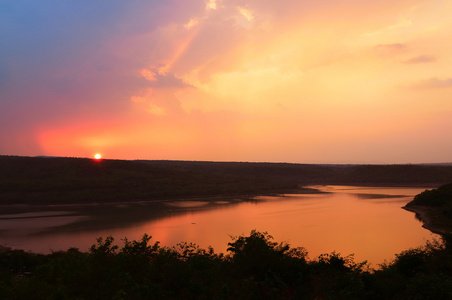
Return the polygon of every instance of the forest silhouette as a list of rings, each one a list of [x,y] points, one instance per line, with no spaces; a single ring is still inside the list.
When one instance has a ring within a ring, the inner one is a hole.
[[[452,165],[322,165],[279,163],[219,162],[173,161],[155,161],[97,160],[84,158],[0,156],[0,204],[73,204],[151,200],[180,199],[220,196],[250,196],[266,194],[278,194],[292,192],[316,192],[301,188],[306,185],[323,184],[383,186],[438,186],[452,181]]]

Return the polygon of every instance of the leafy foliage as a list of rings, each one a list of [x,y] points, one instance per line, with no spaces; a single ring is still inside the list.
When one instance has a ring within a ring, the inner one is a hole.
[[[435,189],[427,190],[415,196],[413,200],[406,205],[407,209],[416,211],[416,209],[424,212],[424,215],[421,219],[425,222],[428,227],[426,228],[433,228],[442,233],[452,233],[452,182],[441,186]],[[452,242],[450,235],[445,241]]]
[[[118,248],[118,246],[117,245],[113,245],[114,239],[112,236],[108,236],[104,241],[102,237],[97,238],[97,246],[93,244],[90,248],[90,252],[97,255],[111,255],[115,254]]]
[[[3,299],[450,299],[452,295],[452,252],[443,242],[429,243],[425,246],[400,253],[393,262],[381,266],[379,270],[369,270],[365,262],[356,263],[351,255],[344,257],[337,253],[324,254],[313,260],[308,260],[305,248],[293,248],[286,243],[274,242],[272,236],[265,232],[251,231],[249,236],[232,237],[227,255],[215,253],[212,248],[202,249],[194,243],[182,243],[173,248],[161,247],[158,242],[151,243],[151,237],[147,235],[136,241],[123,240],[123,247],[116,246],[112,237],[98,239],[88,252],[81,252],[75,248],[46,255],[40,255],[17,250],[6,250],[0,253],[0,293]]]
[[[452,182],[441,186],[435,189],[426,190],[423,192],[415,196],[414,200],[411,203],[411,205],[422,205],[436,207],[452,207]]]

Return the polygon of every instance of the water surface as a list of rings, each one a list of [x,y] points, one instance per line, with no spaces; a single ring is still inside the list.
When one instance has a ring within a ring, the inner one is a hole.
[[[314,186],[326,193],[312,194],[295,194],[271,197],[267,196],[257,197],[246,202],[236,199],[175,201],[163,202],[107,205],[49,207],[44,211],[18,212],[0,215],[0,240],[2,245],[34,251],[47,253],[51,250],[65,250],[71,247],[77,247],[83,251],[88,249],[94,242],[97,237],[112,235],[119,242],[121,238],[138,239],[145,233],[151,235],[154,241],[160,241],[161,245],[172,246],[184,241],[197,243],[202,247],[213,246],[216,252],[225,252],[232,236],[247,234],[252,230],[266,231],[275,237],[275,241],[285,241],[294,246],[301,246],[306,248],[311,259],[323,253],[337,252],[346,255],[354,253],[356,261],[368,260],[374,267],[385,260],[392,260],[395,254],[407,249],[422,245],[438,236],[423,228],[413,213],[401,208],[417,194],[423,192],[424,188],[364,187],[338,186]]]

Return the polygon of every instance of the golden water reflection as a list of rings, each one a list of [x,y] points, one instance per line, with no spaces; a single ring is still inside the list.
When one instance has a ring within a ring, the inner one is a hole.
[[[289,195],[285,197],[258,197],[263,202],[253,203],[243,203],[236,207],[225,207],[219,210],[194,212],[181,216],[158,220],[140,229],[146,231],[153,232],[155,238],[165,244],[173,244],[180,240],[193,241],[204,247],[212,245],[216,251],[224,252],[230,235],[248,234],[252,229],[267,231],[279,241],[286,241],[293,246],[302,246],[307,248],[310,257],[314,258],[321,254],[336,251],[344,255],[354,253],[357,261],[367,260],[375,265],[394,258],[394,254],[412,247],[417,247],[438,236],[421,227],[421,223],[415,219],[414,214],[401,209],[420,189],[385,188],[347,189],[347,193],[342,189],[336,192],[333,187],[328,187],[329,194],[305,195]],[[382,191],[387,195],[402,195],[398,197],[381,197],[363,200],[359,195],[366,193],[377,195]]]
[[[102,225],[80,226],[75,230],[57,230],[60,223],[79,221],[87,216],[68,215],[67,219],[55,213],[53,230],[38,235],[18,233],[11,229],[15,226],[24,232],[24,223],[32,226],[33,222],[43,223],[43,218],[52,219],[52,214],[48,214],[41,218],[35,217],[27,220],[0,218],[0,225],[9,224],[9,230],[0,231],[1,242],[11,246],[35,251],[46,252],[50,249],[56,250],[77,247],[84,250],[94,243],[97,237],[111,235],[118,240],[125,237],[129,239],[138,239],[145,233],[151,235],[154,241],[160,241],[163,246],[172,246],[184,241],[197,243],[204,248],[210,245],[218,252],[225,253],[232,236],[247,234],[252,230],[266,231],[275,237],[275,241],[285,241],[294,246],[303,246],[308,250],[310,258],[314,258],[323,253],[338,252],[345,256],[354,252],[356,261],[368,260],[374,267],[385,260],[392,260],[395,254],[412,247],[423,245],[426,241],[440,237],[423,228],[413,213],[400,209],[424,188],[389,188],[330,186],[315,186],[326,193],[316,194],[296,194],[273,197],[258,197],[251,201],[239,202],[235,200],[201,201],[175,201],[158,203],[158,208],[143,205],[140,209],[141,215],[150,217],[142,219],[132,218],[138,214],[120,207],[116,209],[123,214],[130,213],[130,221],[119,223],[120,217],[115,217],[108,221],[103,221]]]

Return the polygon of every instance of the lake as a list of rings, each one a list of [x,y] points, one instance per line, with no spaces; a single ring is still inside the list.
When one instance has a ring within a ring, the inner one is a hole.
[[[278,242],[284,241],[295,247],[301,246],[306,248],[311,259],[323,253],[339,252],[343,255],[354,254],[356,262],[368,260],[374,268],[381,262],[392,260],[395,254],[407,249],[424,245],[427,240],[439,239],[439,236],[423,228],[421,222],[415,218],[415,214],[400,208],[426,188],[329,186],[312,186],[324,193],[308,194],[293,194],[277,196],[262,196],[249,199],[224,199],[148,202],[77,206],[46,206],[44,210],[28,207],[4,207],[0,216],[0,244],[9,247],[47,253],[53,250],[66,250],[71,247],[76,247],[85,252],[95,242],[97,237],[112,235],[121,246],[121,238],[138,239],[146,232],[154,238],[150,241],[160,241],[162,246],[173,246],[180,242],[193,242],[206,249],[210,244],[217,252],[226,253],[227,243],[231,241],[231,236],[248,235],[251,230],[268,231]]]

